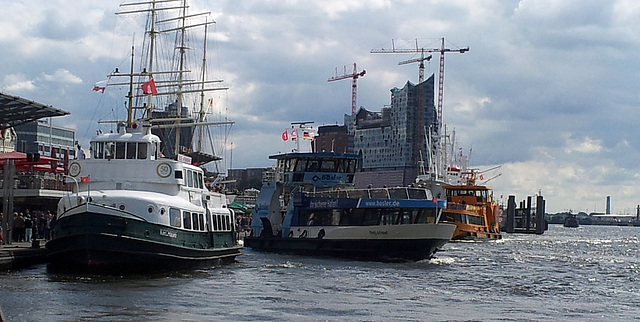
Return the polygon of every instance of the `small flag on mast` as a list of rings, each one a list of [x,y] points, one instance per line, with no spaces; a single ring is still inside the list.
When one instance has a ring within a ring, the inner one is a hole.
[[[153,94],[157,94],[157,91],[154,79],[152,79],[147,82],[143,83],[141,87],[144,94],[146,95]]]
[[[81,179],[81,183],[89,183],[89,176],[83,176],[79,179]]]
[[[102,80],[104,81],[100,81],[96,82],[93,88],[93,91],[100,92],[104,93],[105,90],[108,82],[108,80]]]
[[[288,132],[286,129],[281,135],[283,141],[287,141],[288,139]]]

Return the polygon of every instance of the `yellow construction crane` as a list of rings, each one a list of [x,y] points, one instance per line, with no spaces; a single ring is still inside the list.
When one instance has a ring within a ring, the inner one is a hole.
[[[344,66],[344,71],[342,75],[338,75],[338,70],[336,67],[336,75],[328,79],[328,82],[345,79],[352,78],[352,98],[351,115],[356,115],[357,87],[357,79],[362,76],[366,75],[366,69],[358,73],[356,63],[353,63],[353,71],[351,74],[347,74],[347,68],[348,67]]]

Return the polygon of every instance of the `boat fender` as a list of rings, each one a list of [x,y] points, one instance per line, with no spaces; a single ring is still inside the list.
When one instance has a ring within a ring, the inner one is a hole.
[[[326,230],[322,229],[318,232],[318,234],[317,238],[320,239],[322,239],[325,235],[325,231]]]
[[[307,238],[308,234],[308,232],[309,231],[305,230],[299,235],[299,238]]]
[[[293,236],[293,231],[290,231],[288,235],[288,238],[292,238]]]

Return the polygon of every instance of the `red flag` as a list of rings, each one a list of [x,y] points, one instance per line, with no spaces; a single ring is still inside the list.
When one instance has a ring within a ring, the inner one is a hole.
[[[286,129],[282,134],[281,136],[283,141],[287,141],[288,139],[288,132]]]
[[[89,176],[82,176],[81,179],[81,183],[89,183]]]
[[[143,83],[141,87],[144,94],[147,95],[152,94],[156,94],[157,92],[157,91],[154,80],[152,79],[147,82]]]

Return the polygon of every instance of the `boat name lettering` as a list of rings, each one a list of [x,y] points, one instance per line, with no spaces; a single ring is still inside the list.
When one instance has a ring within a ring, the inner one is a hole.
[[[323,174],[319,175],[317,174],[312,177],[312,180],[316,182],[319,181],[334,181],[341,180],[341,176],[337,174]]]
[[[388,235],[388,231],[369,231],[369,234],[372,235]]]
[[[369,201],[364,201],[363,204],[366,207],[398,207],[400,206],[400,202],[396,200],[373,200]]]
[[[310,203],[310,208],[337,208],[338,206],[338,200],[336,199],[329,199],[325,200],[311,200]]]
[[[170,231],[163,229],[160,230],[160,235],[163,236],[173,238],[177,238],[177,233],[173,231]]]

